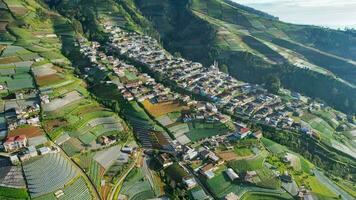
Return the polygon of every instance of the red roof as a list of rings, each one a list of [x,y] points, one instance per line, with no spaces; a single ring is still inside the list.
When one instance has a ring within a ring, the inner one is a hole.
[[[26,136],[24,135],[20,135],[18,136],[8,137],[6,141],[4,142],[7,143],[11,143],[16,141],[21,142],[26,139]]]
[[[248,128],[241,128],[240,131],[241,135],[242,134],[249,132],[251,130]]]

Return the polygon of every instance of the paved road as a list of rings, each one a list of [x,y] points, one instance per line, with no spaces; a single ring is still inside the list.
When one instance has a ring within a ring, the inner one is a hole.
[[[334,183],[320,171],[318,170],[313,170],[313,172],[318,180],[322,183],[337,195],[341,195],[342,199],[347,200],[353,200],[354,198],[346,192],[339,187]]]
[[[121,189],[121,187],[120,187],[122,183],[125,179],[126,177],[135,166],[140,159],[141,155],[142,155],[142,151],[140,149],[137,153],[135,162],[132,163],[130,167],[126,172],[120,179],[116,184],[113,189],[108,196],[109,196],[108,200],[115,200],[114,197],[115,199],[115,194],[119,192],[118,191],[116,191]]]

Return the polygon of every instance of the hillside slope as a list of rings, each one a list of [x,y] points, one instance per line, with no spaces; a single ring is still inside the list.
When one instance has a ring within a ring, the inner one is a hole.
[[[158,32],[165,47],[173,53],[180,52],[183,56],[209,65],[215,60],[219,61],[220,65],[226,64],[230,74],[242,80],[251,82],[264,83],[268,74],[278,75],[284,86],[291,89],[322,100],[345,112],[352,113],[356,112],[356,61],[356,38],[353,33],[326,29],[314,26],[308,26],[294,25],[281,22],[276,18],[265,13],[254,10],[226,0],[183,0],[179,1],[173,0],[135,0],[137,6],[145,17],[151,21]]]

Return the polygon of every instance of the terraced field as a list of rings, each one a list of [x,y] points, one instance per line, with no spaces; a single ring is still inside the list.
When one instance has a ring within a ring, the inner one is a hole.
[[[224,126],[224,125],[217,123],[202,123],[198,122],[196,123],[194,122],[189,124],[189,133],[188,131],[185,135],[192,141],[197,141],[204,138],[213,136],[218,135],[223,135],[227,133],[228,131],[227,127]]]
[[[73,167],[69,161],[59,154],[47,154],[35,160],[32,160],[24,164],[24,173],[26,178],[30,193],[31,197],[38,197],[45,194],[49,193],[54,192],[59,189],[64,187],[69,181],[78,175],[78,171]]]
[[[212,192],[217,198],[222,198],[226,195],[232,192],[233,192],[239,196],[249,195],[250,192],[260,194],[258,193],[262,193],[273,196],[285,197],[286,199],[290,199],[290,196],[280,189],[281,190],[266,189],[258,187],[250,186],[242,184],[232,183],[225,173],[221,172],[217,174],[216,174],[214,178],[206,180],[206,183],[209,188]]]
[[[149,182],[146,180],[144,180],[144,177],[142,173],[141,169],[137,168],[133,170],[132,170],[125,180],[121,189],[120,194],[126,195],[128,198],[130,200],[148,199],[154,197],[154,193],[151,187]]]

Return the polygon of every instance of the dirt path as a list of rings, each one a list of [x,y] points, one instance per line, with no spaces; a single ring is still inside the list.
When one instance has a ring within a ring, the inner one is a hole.
[[[132,163],[130,167],[126,172],[120,179],[116,184],[112,190],[111,191],[109,195],[108,200],[114,200],[115,198],[117,199],[116,195],[118,195],[121,188],[121,186],[126,177],[137,164],[138,163],[139,163],[141,159],[142,151],[140,150],[138,150],[136,157],[135,162]]]

